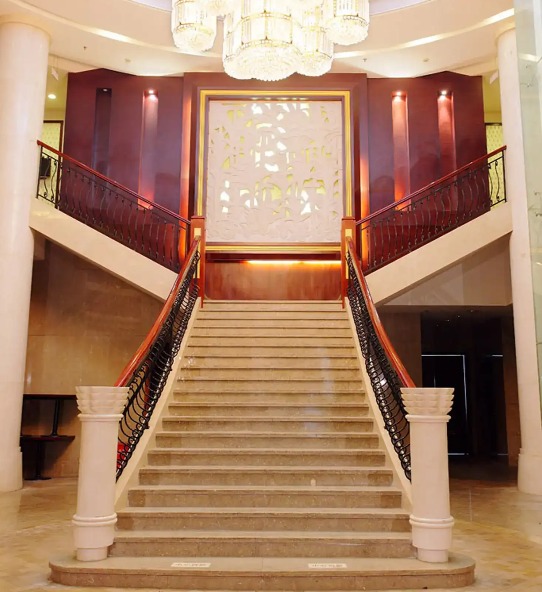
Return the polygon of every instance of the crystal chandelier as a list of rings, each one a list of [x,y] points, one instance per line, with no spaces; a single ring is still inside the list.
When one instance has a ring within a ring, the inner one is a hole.
[[[330,70],[333,58],[333,44],[349,45],[361,42],[367,37],[369,21],[369,0],[172,0],[172,32],[175,45],[182,51],[189,53],[205,52],[214,45],[217,29],[217,18],[223,18],[223,61],[225,73],[235,78],[273,81],[285,78],[296,72],[309,76],[319,76]]]

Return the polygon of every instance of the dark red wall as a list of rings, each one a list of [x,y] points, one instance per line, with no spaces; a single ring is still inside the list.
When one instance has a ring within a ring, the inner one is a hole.
[[[111,178],[133,190],[138,192],[142,132],[144,92],[151,88],[156,90],[158,98],[157,145],[155,159],[155,202],[175,211],[179,210],[180,165],[182,120],[182,97],[183,79],[179,77],[138,77],[105,70],[95,70],[69,75],[64,152],[88,165],[92,165],[93,141],[95,135],[96,89],[110,88],[112,95],[108,145],[109,157],[107,169],[101,171]]]
[[[400,90],[407,96],[410,172],[410,191],[415,191],[450,172],[442,167],[439,134],[437,101],[441,90],[446,90],[452,95],[454,112],[456,164],[460,167],[485,154],[486,146],[482,88],[482,79],[447,72],[424,77],[409,79],[368,79],[369,113],[369,167],[371,211],[375,211],[394,201],[394,178],[392,112],[392,94]]]
[[[155,201],[186,216],[191,213],[191,200],[193,195],[195,142],[198,108],[198,92],[201,88],[238,89],[272,88],[310,90],[351,89],[354,124],[353,147],[356,211],[357,218],[368,213],[367,188],[370,194],[370,210],[374,211],[394,201],[394,162],[392,112],[392,93],[402,90],[407,96],[410,174],[410,190],[415,191],[445,174],[441,161],[437,103],[440,90],[448,90],[453,95],[456,161],[458,167],[486,154],[481,78],[445,73],[414,79],[367,79],[365,74],[332,74],[319,78],[295,76],[279,83],[269,84],[234,80],[223,74],[201,73],[187,74],[184,78],[159,78],[137,77],[103,70],[72,74],[69,78],[64,149],[66,153],[87,164],[92,164],[97,89],[110,88],[112,92],[111,111],[109,121],[109,160],[105,174],[133,190],[138,191],[140,165],[144,92],[150,88],[156,89],[159,101],[155,163]]]

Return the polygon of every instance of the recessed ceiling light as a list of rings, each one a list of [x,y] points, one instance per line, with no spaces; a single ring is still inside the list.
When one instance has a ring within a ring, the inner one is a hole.
[[[53,100],[57,98],[56,94],[52,93],[50,93],[47,95],[48,99],[49,99]]]

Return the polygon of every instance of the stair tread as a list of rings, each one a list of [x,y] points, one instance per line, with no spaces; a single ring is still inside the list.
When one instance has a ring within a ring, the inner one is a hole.
[[[342,438],[365,437],[376,437],[377,433],[367,432],[335,432],[337,431],[326,432],[322,431],[313,433],[309,432],[285,432],[275,431],[269,432],[265,431],[241,430],[230,430],[218,432],[214,432],[194,430],[188,431],[158,430],[155,435],[167,436],[186,435],[195,436],[199,435],[209,437],[240,436],[272,437],[276,438],[280,437],[309,438],[332,437]]]
[[[179,466],[163,465],[154,465],[142,468],[141,471],[145,473],[152,472],[177,472],[175,471],[224,473],[237,472],[259,472],[270,473],[274,472],[295,473],[335,472],[352,474],[356,474],[365,472],[392,473],[391,469],[384,467],[366,467],[362,466],[358,467],[341,466],[337,465],[332,467],[323,465],[307,466],[287,466],[279,465],[275,466],[271,465],[264,466],[230,465],[213,466],[203,465]]]
[[[253,454],[275,454],[306,455],[307,453],[314,454],[331,454],[336,455],[338,452],[350,455],[359,454],[376,454],[383,455],[384,451],[380,449],[364,448],[333,449],[327,448],[322,449],[314,448],[303,450],[297,449],[293,450],[289,449],[263,448],[217,448],[207,447],[203,448],[185,447],[181,448],[173,447],[154,448],[152,452],[178,452],[195,454],[199,453],[228,454],[238,454],[243,452]]]
[[[306,516],[310,515],[321,516],[349,516],[354,517],[375,515],[392,517],[401,516],[409,516],[408,512],[400,508],[311,508],[255,507],[219,507],[215,508],[187,507],[148,507],[130,506],[116,512],[118,515],[139,514],[143,515],[148,514],[155,516],[164,515],[246,515],[279,515]]]
[[[156,530],[123,530],[116,533],[116,541],[131,539],[135,540],[149,538],[167,540],[175,540],[186,538],[206,539],[211,538],[234,539],[288,539],[292,540],[299,539],[310,540],[316,537],[322,540],[329,539],[352,540],[389,540],[387,539],[410,541],[410,532],[368,532],[314,531],[275,531],[207,530],[176,530],[172,531]]]
[[[305,402],[299,403],[293,402],[275,403],[271,402],[265,403],[247,401],[242,403],[220,402],[211,401],[185,402],[177,402],[173,401],[168,403],[169,406],[180,407],[190,407],[197,406],[218,408],[223,407],[229,408],[233,407],[276,408],[289,408],[296,409],[301,408],[320,409],[333,408],[331,409],[345,408],[352,409],[359,408],[366,409],[369,407],[368,403],[349,402],[339,403],[309,403]]]
[[[379,485],[361,485],[347,486],[343,485],[335,486],[324,485],[318,486],[282,485],[136,485],[129,490],[132,492],[170,492],[222,491],[243,493],[260,492],[264,492],[268,493],[275,492],[293,493],[297,492],[318,493],[334,493],[349,492],[382,494],[389,493],[401,493],[399,489],[393,486]]]
[[[346,416],[333,416],[329,417],[309,416],[297,416],[293,417],[275,416],[268,415],[264,416],[255,416],[251,415],[243,416],[184,416],[169,415],[161,417],[163,421],[187,422],[248,422],[254,421],[259,422],[298,423],[332,423],[336,422],[351,423],[359,423],[374,424],[374,419],[363,416],[358,417]],[[249,433],[253,434],[256,432],[250,431]],[[280,434],[284,432],[272,432]],[[353,432],[343,432],[346,434]]]

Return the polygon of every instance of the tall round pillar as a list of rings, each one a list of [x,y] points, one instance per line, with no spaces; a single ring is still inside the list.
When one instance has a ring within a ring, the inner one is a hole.
[[[539,378],[539,363],[537,355],[537,342],[530,239],[529,234],[529,217],[525,170],[525,158],[522,125],[516,32],[512,29],[503,33],[498,39],[498,57],[504,142],[507,146],[506,157],[506,185],[507,197],[511,205],[513,229],[510,240],[510,259],[518,385],[521,443],[518,465],[518,487],[523,492],[542,495],[542,421]]]
[[[0,176],[2,187],[0,194],[0,329],[1,340],[0,365],[0,393],[2,404],[2,428],[0,432],[0,492],[12,491],[22,487],[22,458],[19,439],[20,435],[32,269],[33,261],[33,237],[29,225],[30,202],[37,188],[39,151],[35,141],[40,137],[43,119],[46,85],[49,39],[48,34],[36,26],[20,22],[0,20],[0,86],[2,90],[2,103],[0,111]]]

